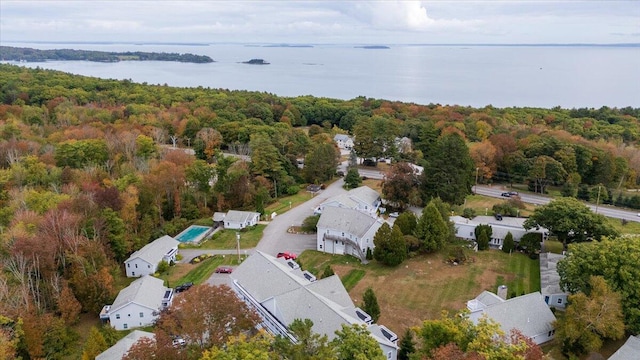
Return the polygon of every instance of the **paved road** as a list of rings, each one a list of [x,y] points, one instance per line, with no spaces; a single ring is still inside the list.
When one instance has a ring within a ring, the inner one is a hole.
[[[640,222],[640,217],[637,211],[626,210],[605,205],[601,205],[597,206],[589,203],[585,203],[591,210],[607,217],[622,219],[629,221],[633,221]],[[500,186],[488,187],[490,186],[476,186],[474,191],[478,194],[486,196],[502,198],[501,193],[509,190]],[[526,203],[531,203],[537,205],[543,205],[548,203],[553,199],[542,195],[529,194],[527,193],[521,193],[520,196],[521,200]]]
[[[275,217],[264,230],[263,236],[256,248],[263,252],[274,255],[282,251],[290,251],[298,254],[307,249],[316,249],[316,234],[311,235],[291,234],[286,231],[293,225],[297,226],[301,224],[306,217],[313,215],[313,210],[321,203],[329,198],[347,192],[342,187],[344,183],[343,179],[339,179],[318,193],[310,200],[286,212]]]

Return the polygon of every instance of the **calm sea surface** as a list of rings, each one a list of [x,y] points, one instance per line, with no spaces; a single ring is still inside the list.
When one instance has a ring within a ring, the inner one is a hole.
[[[196,64],[169,62],[134,62],[104,63],[68,61],[20,64],[31,67],[39,67],[92,76],[183,87],[201,87],[262,91],[282,96],[312,95],[322,97],[349,99],[359,96],[424,104],[435,103],[482,107],[489,104],[499,107],[602,107],[640,107],[640,47],[550,46],[395,46],[388,49],[367,49],[335,45],[317,45],[308,48],[294,47],[273,47],[234,45],[152,45],[20,44],[13,43],[4,45],[45,49],[64,48],[110,51],[176,52],[209,55],[217,62],[206,64]],[[239,63],[253,58],[262,58],[271,65],[250,65]]]

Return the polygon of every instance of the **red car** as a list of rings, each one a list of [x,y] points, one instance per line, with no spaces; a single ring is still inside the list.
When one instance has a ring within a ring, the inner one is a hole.
[[[228,267],[219,267],[214,271],[217,273],[222,273],[227,274],[232,273],[233,269],[234,268]]]
[[[285,260],[289,260],[291,259],[295,260],[297,257],[298,256],[294,253],[286,252],[281,252],[277,254],[277,258],[282,258],[282,256]]]

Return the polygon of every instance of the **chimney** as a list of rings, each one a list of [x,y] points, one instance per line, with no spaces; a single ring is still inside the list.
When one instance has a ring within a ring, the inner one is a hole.
[[[503,298],[501,299],[506,300],[508,295],[508,287],[505,285],[500,285],[498,288],[497,293],[498,297]]]

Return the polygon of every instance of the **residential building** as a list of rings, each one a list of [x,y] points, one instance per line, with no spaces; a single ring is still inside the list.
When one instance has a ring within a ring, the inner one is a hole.
[[[624,345],[617,350],[608,360],[640,360],[640,336],[635,336],[631,335],[627,340]]]
[[[508,335],[512,329],[517,329],[525,336],[529,338],[537,344],[541,344],[554,339],[555,330],[552,325],[556,319],[549,307],[544,301],[540,292],[536,292],[520,296],[506,300],[493,293],[484,291],[474,299],[467,302],[467,307],[470,312],[469,318],[476,323],[485,315],[499,324],[503,332]],[[504,291],[506,298],[506,287],[503,287]]]
[[[374,250],[374,245],[373,240],[376,233],[383,223],[383,220],[379,218],[373,218],[362,212],[352,209],[337,207],[327,207],[320,217],[317,224],[317,250],[328,253],[343,255],[352,255],[366,262],[366,257],[367,249]]]
[[[249,227],[257,225],[259,221],[260,217],[260,213],[256,212],[243,211],[233,210],[229,210],[224,217],[222,221],[225,229],[231,229],[240,230]]]
[[[105,305],[101,313],[101,318],[108,317],[111,326],[118,330],[125,330],[133,328],[152,325],[156,320],[159,315],[160,311],[168,307],[171,303],[173,299],[173,289],[165,287],[163,280],[147,275],[146,275],[134,281],[127,287],[121,290],[112,305]]]
[[[352,149],[354,145],[353,138],[347,135],[343,134],[336,134],[334,137],[334,141],[335,141],[339,148],[339,149],[350,150]]]
[[[362,186],[351,190],[346,193],[332,197],[328,199],[317,207],[314,212],[317,214],[321,214],[325,208],[332,207],[336,207],[357,210],[372,217],[376,217],[378,209],[382,203],[381,198],[378,192],[366,186]]]
[[[563,291],[560,286],[560,277],[557,271],[557,265],[560,260],[564,259],[564,255],[549,253],[540,253],[540,271],[541,293],[544,297],[544,301],[550,306],[561,309],[565,309],[567,302],[568,293]]]
[[[126,274],[127,277],[138,277],[153,274],[156,272],[158,264],[163,260],[168,263],[175,262],[178,250],[179,241],[168,235],[164,235],[135,252],[124,262]]]
[[[476,226],[483,224],[492,226],[492,236],[490,240],[490,246],[497,248],[501,248],[504,243],[504,239],[510,231],[516,243],[519,242],[523,235],[529,233],[540,233],[543,239],[548,238],[548,230],[544,228],[539,228],[525,229],[523,225],[527,218],[501,216],[502,220],[498,220],[493,216],[477,216],[473,219],[469,219],[459,216],[451,216],[450,219],[454,224],[456,231],[456,237],[475,241],[475,230]]]
[[[335,275],[318,280],[310,273],[303,271],[291,260],[278,259],[257,250],[234,270],[231,276],[234,288],[237,292],[239,297],[258,312],[262,319],[261,327],[275,335],[280,335],[293,341],[297,340],[288,328],[295,319],[310,319],[313,323],[312,332],[322,335],[326,335],[330,340],[336,338],[335,331],[341,329],[341,325],[360,324],[365,325],[388,359],[396,360],[398,347],[397,343],[398,337],[386,327],[373,323],[370,316],[355,306],[339,278]]]
[[[120,360],[124,358],[124,357],[134,344],[143,338],[155,339],[155,335],[152,333],[138,330],[134,330],[123,338],[119,340],[116,344],[106,350],[95,357],[95,360]]]

